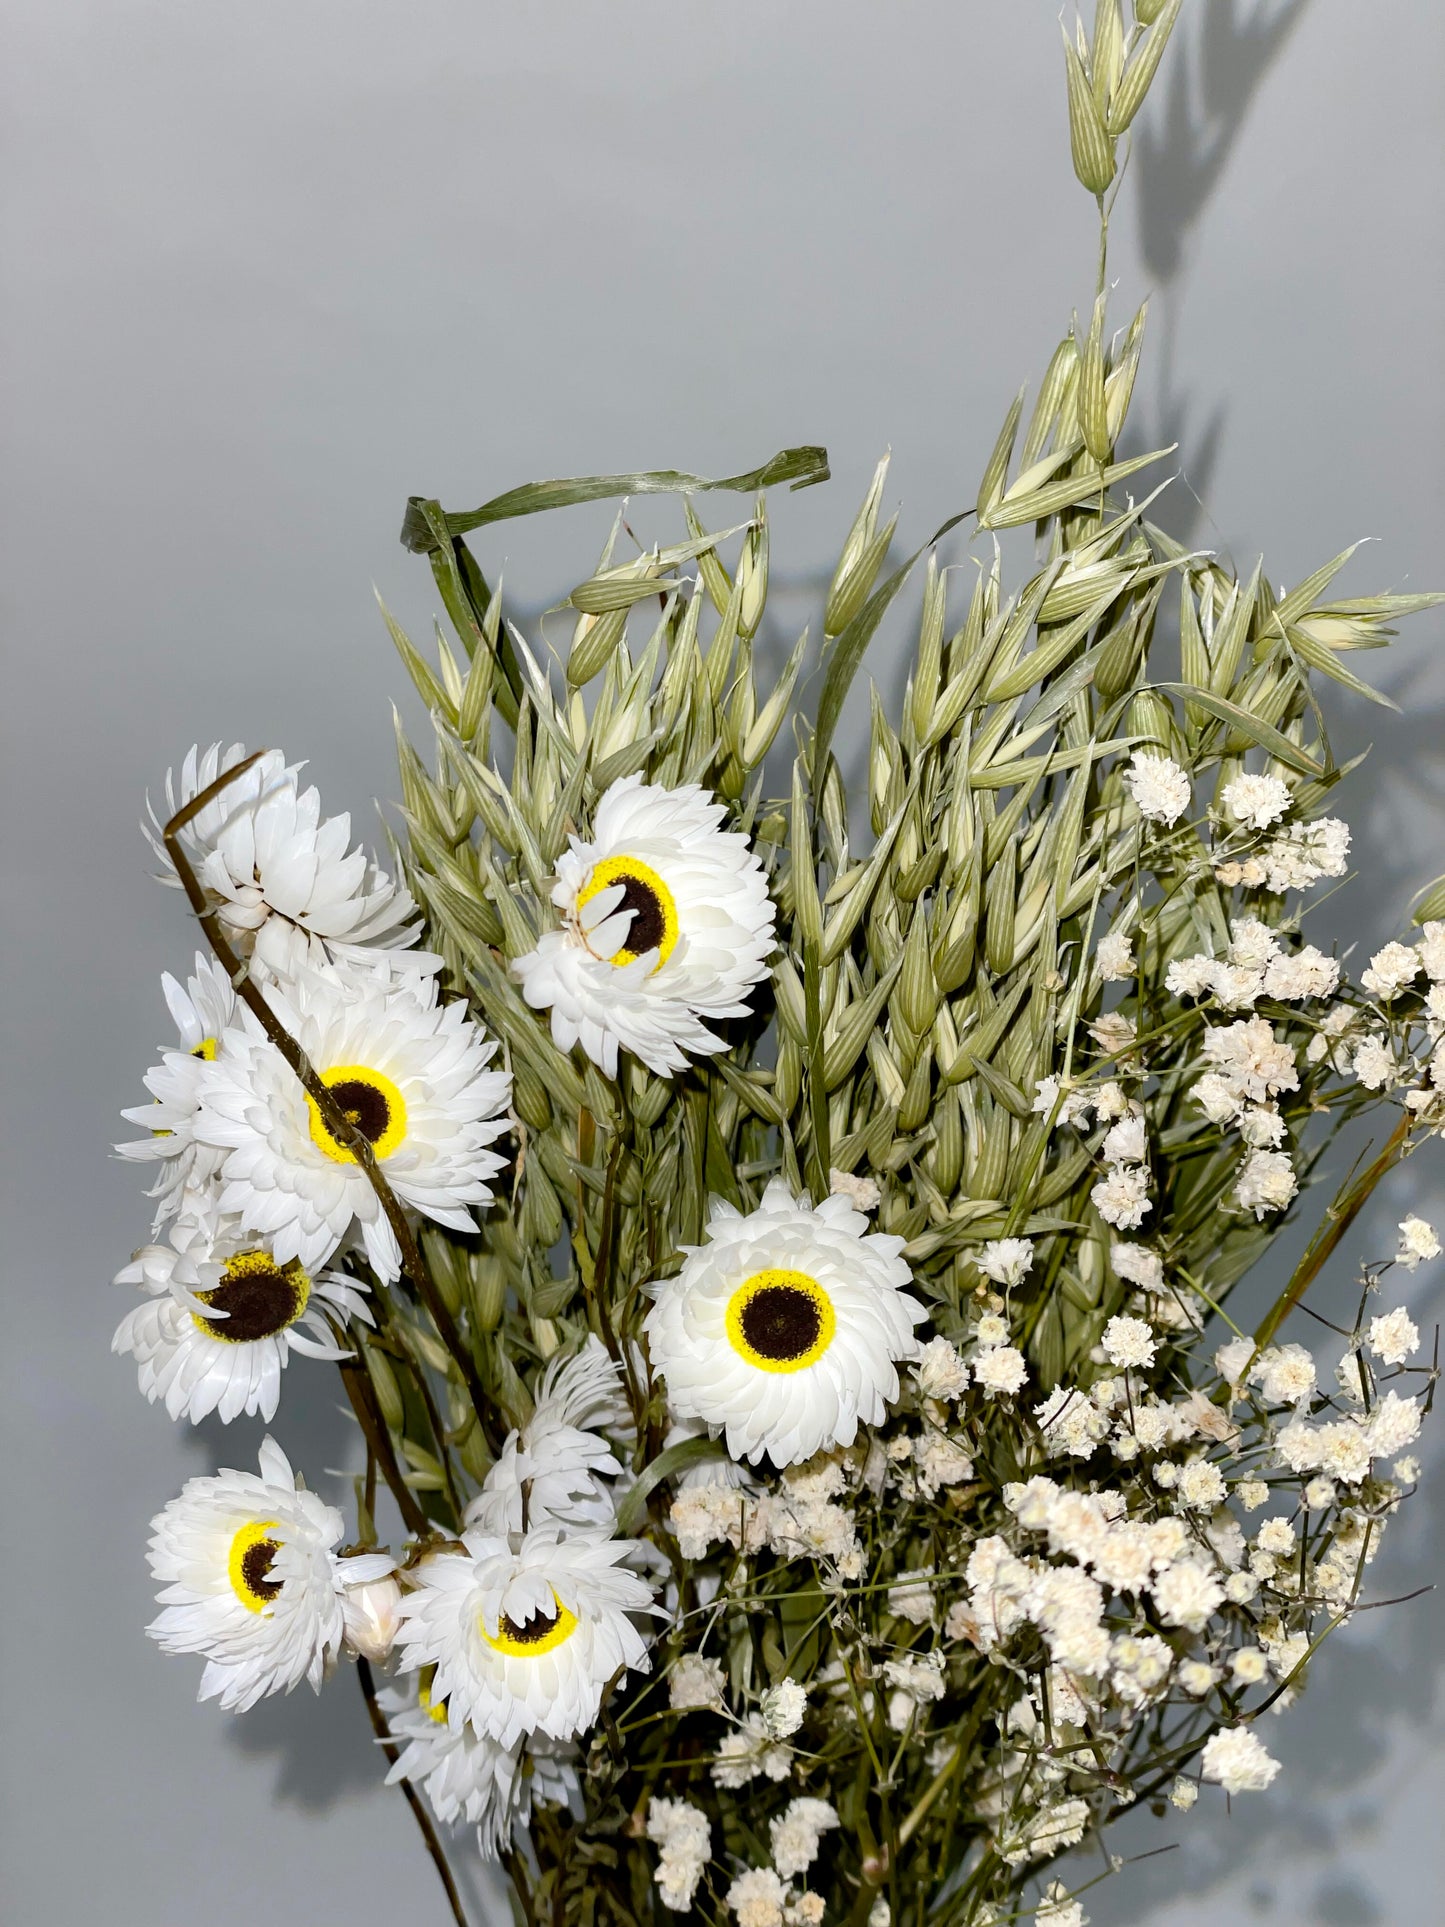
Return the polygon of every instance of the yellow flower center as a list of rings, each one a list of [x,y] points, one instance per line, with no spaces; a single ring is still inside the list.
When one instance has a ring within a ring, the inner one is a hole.
[[[189,1054],[196,1058],[209,1062],[215,1060],[217,1052],[217,1038],[207,1037],[202,1039],[200,1043],[191,1050]]]
[[[554,1613],[536,1612],[519,1625],[505,1614],[501,1615],[496,1633],[489,1632],[484,1619],[478,1623],[485,1642],[495,1650],[506,1655],[532,1658],[554,1650],[570,1638],[578,1623],[577,1616],[563,1605],[553,1592]]]
[[[792,1373],[812,1365],[826,1353],[836,1332],[836,1316],[829,1295],[812,1277],[794,1270],[766,1269],[749,1276],[733,1293],[725,1313],[727,1336],[736,1352],[759,1370],[775,1373]]]
[[[397,1086],[381,1072],[361,1065],[339,1065],[321,1073],[321,1078],[346,1118],[370,1144],[379,1162],[396,1150],[406,1136],[407,1116],[406,1102]],[[311,1137],[321,1150],[335,1162],[348,1164],[357,1162],[354,1152],[332,1134],[315,1100],[307,1094]]]
[[[431,1689],[435,1676],[435,1666],[428,1666],[422,1670],[418,1687],[418,1706],[432,1722],[444,1726],[448,1723],[447,1703],[445,1699],[434,1700]]]
[[[577,900],[578,912],[603,891],[621,884],[624,896],[611,915],[633,912],[624,945],[604,960],[621,967],[656,949],[658,955],[657,970],[666,962],[677,942],[679,931],[675,899],[665,882],[649,865],[632,856],[615,856],[598,861]]]
[[[253,1343],[280,1333],[298,1320],[307,1307],[311,1285],[310,1278],[295,1259],[281,1267],[269,1253],[258,1249],[237,1254],[226,1262],[221,1283],[213,1289],[195,1294],[202,1302],[227,1316],[213,1319],[192,1313],[194,1325],[212,1338],[239,1344]]]
[[[278,1521],[258,1521],[242,1526],[233,1537],[228,1560],[228,1574],[233,1591],[248,1611],[259,1614],[280,1594],[282,1583],[267,1577],[282,1542],[273,1537]]]

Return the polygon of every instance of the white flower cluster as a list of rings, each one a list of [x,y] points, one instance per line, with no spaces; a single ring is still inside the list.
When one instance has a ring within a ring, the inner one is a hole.
[[[148,1301],[121,1323],[114,1346],[137,1358],[141,1390],[179,1418],[274,1416],[284,1367],[293,1353],[333,1360],[347,1355],[338,1335],[351,1317],[370,1324],[362,1280],[322,1269],[356,1254],[385,1282],[399,1275],[401,1255],[395,1231],[357,1151],[363,1141],[402,1210],[465,1231],[492,1197],[489,1181],[503,1161],[489,1146],[507,1129],[508,1075],[490,1068],[496,1047],[458,1004],[441,1003],[435,973],[439,960],[410,950],[418,929],[410,897],[349,844],[348,818],[322,819],[316,790],[299,791],[296,770],[273,751],[248,764],[240,747],[191,753],[165,784],[168,805],[177,810],[234,769],[239,772],[181,833],[181,847],[242,957],[274,1031],[242,1001],[224,969],[200,956],[188,984],[162,979],[177,1038],[144,1079],[153,1101],[124,1113],[148,1134],[118,1147],[124,1157],[156,1167],[156,1243],[141,1250],[117,1278],[144,1291]],[[353,1135],[335,1130],[273,1039],[275,1032],[294,1038]]]

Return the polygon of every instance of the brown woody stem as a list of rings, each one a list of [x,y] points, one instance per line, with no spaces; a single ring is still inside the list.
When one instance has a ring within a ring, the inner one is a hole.
[[[466,1916],[440,1840],[420,1798],[410,1781],[403,1779],[399,1784],[409,1804],[442,1883],[454,1918],[459,1927],[468,1927]],[[363,1657],[357,1657],[357,1674],[373,1729],[389,1764],[394,1765],[399,1757],[399,1750],[392,1739],[385,1715],[378,1703],[369,1662]]]
[[[266,752],[257,751],[209,785],[171,817],[161,834],[163,842],[200,926],[237,992],[318,1108],[330,1134],[348,1150],[365,1174],[382,1207],[400,1250],[403,1270],[463,1378],[478,1419],[486,1431],[486,1397],[476,1365],[428,1271],[401,1204],[381,1172],[370,1141],[344,1113],[296,1041],[282,1025],[225,934],[181,845],[180,831]]]

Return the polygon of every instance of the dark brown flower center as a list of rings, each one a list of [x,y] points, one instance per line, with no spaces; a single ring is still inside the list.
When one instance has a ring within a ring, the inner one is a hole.
[[[302,1314],[309,1295],[309,1280],[296,1262],[280,1267],[265,1253],[248,1251],[229,1261],[221,1282],[215,1289],[197,1294],[201,1301],[226,1316],[212,1319],[198,1317],[196,1323],[213,1338],[236,1343],[253,1343],[284,1331]]]
[[[371,1084],[358,1079],[345,1079],[330,1086],[332,1098],[346,1117],[373,1146],[384,1136],[391,1121],[390,1107],[384,1093]]]
[[[545,1640],[557,1625],[559,1615],[555,1613],[549,1614],[544,1611],[536,1611],[519,1625],[504,1613],[500,1617],[499,1631],[505,1637],[522,1645],[533,1645]]]
[[[282,1588],[282,1582],[270,1580],[268,1576],[280,1546],[278,1541],[264,1539],[250,1546],[241,1559],[241,1571],[244,1582],[254,1596],[269,1601],[278,1596]]]
[[[755,1291],[741,1309],[739,1320],[744,1338],[760,1357],[782,1362],[802,1357],[816,1345],[821,1334],[823,1321],[819,1303],[813,1295],[789,1285],[769,1285]]]
[[[666,931],[665,911],[655,892],[640,878],[629,875],[621,879],[623,894],[621,903],[612,914],[617,916],[630,910],[633,914],[625,942],[625,948],[635,956],[640,956],[661,945]]]

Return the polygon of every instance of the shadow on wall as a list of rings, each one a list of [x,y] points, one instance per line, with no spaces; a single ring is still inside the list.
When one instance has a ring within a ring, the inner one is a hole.
[[[1194,238],[1259,91],[1311,0],[1211,0],[1176,31],[1165,67],[1166,89],[1137,127],[1126,189],[1137,197],[1139,253],[1154,294],[1156,337],[1149,350],[1157,373],[1152,403],[1138,411],[1126,440],[1128,453],[1179,445],[1180,481],[1161,498],[1156,514],[1159,524],[1182,543],[1194,541],[1208,521],[1207,503],[1227,418],[1227,401],[1217,396],[1198,420],[1191,420],[1192,398],[1176,371],[1176,345]]]

